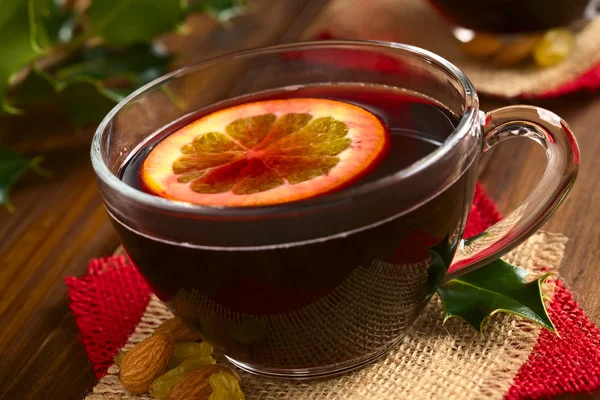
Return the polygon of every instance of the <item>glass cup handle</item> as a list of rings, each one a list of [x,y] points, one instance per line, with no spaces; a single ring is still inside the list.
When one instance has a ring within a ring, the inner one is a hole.
[[[444,281],[450,280],[499,258],[524,241],[545,223],[564,199],[575,181],[580,161],[579,147],[568,124],[554,113],[538,107],[520,105],[501,108],[485,114],[483,153],[499,143],[512,138],[525,138],[535,141],[545,149],[547,165],[541,180],[523,203],[508,215],[483,233],[462,241],[458,248],[453,262],[450,267]]]

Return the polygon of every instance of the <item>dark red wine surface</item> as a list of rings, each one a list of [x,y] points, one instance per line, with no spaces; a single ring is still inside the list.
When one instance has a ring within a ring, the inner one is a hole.
[[[423,99],[395,90],[380,88],[341,85],[339,86],[320,86],[300,88],[258,95],[249,98],[244,96],[244,101],[230,101],[218,107],[199,111],[179,121],[168,129],[158,134],[121,169],[121,178],[131,186],[144,190],[140,177],[140,168],[146,156],[155,145],[171,133],[197,119],[211,112],[245,102],[299,97],[322,98],[343,101],[363,107],[376,115],[381,119],[391,134],[391,141],[389,151],[377,168],[356,184],[372,181],[400,170],[417,161],[437,148],[449,135],[458,123],[458,119],[447,110]]]

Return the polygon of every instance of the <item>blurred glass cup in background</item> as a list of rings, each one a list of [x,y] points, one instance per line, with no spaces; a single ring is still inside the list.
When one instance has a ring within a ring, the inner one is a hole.
[[[495,66],[500,67],[513,66],[531,59],[540,67],[551,66],[565,59],[573,47],[574,33],[597,15],[598,0],[427,0],[447,21],[451,22],[453,35],[462,43],[463,52],[472,57],[489,61]]]

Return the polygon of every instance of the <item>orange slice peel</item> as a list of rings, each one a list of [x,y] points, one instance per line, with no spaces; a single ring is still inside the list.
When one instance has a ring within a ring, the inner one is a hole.
[[[164,198],[202,205],[239,207],[270,205],[305,199],[339,190],[355,182],[373,169],[385,154],[389,144],[389,133],[376,116],[360,107],[339,101],[308,98],[262,101],[242,104],[206,115],[169,135],[152,149],[143,163],[140,174],[143,185],[148,192]]]

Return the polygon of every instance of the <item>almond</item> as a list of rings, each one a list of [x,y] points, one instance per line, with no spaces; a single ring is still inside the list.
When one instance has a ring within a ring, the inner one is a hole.
[[[209,365],[207,366],[203,366],[191,372],[178,381],[171,391],[168,398],[170,400],[207,400],[213,392],[213,389],[210,383],[210,378],[214,373],[225,372],[233,376],[239,383],[240,379],[235,371],[228,367],[219,365]]]
[[[165,321],[156,328],[154,335],[167,333],[171,335],[175,341],[193,342],[202,339],[199,335],[190,329],[181,319],[175,317]]]
[[[461,44],[461,50],[467,55],[476,58],[480,59],[484,59],[494,55],[497,51],[501,49],[502,45],[502,41],[495,36],[487,34],[477,34],[473,39],[467,42]]]
[[[500,49],[492,59],[493,65],[497,67],[508,67],[516,65],[524,61],[530,57],[534,49],[540,38],[539,35],[532,35],[530,36],[525,36],[517,39],[507,44]]]
[[[147,338],[138,344],[125,354],[121,363],[120,370],[120,380],[124,388],[135,394],[139,394],[147,392],[151,383],[157,378],[164,373],[168,363],[173,353],[173,338],[169,335],[160,334]]]

